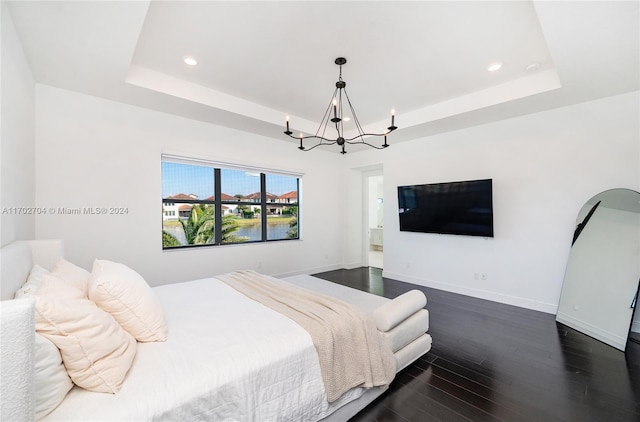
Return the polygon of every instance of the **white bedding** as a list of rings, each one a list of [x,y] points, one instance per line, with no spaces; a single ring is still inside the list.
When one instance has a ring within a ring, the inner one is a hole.
[[[364,389],[352,389],[331,405],[326,400],[317,354],[309,334],[294,322],[239,293],[216,279],[211,278],[153,288],[161,304],[168,326],[167,342],[161,343],[139,343],[135,360],[120,392],[115,395],[91,392],[74,387],[59,407],[46,417],[45,421],[95,420],[114,421],[120,420],[223,421],[313,421],[321,419],[345,403],[361,396]]]

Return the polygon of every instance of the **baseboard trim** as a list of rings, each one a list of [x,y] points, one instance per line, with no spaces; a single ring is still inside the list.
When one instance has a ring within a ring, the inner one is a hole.
[[[345,263],[341,268],[347,269],[351,269],[358,268],[363,266],[362,262],[354,262],[350,263]]]
[[[461,286],[425,279],[415,277],[403,274],[390,272],[383,270],[383,277],[387,277],[393,279],[436,289],[478,298],[515,306],[551,314],[556,314],[557,310],[557,304],[546,303],[523,298],[493,292],[489,291]]]
[[[574,318],[569,315],[559,312],[557,315],[557,321],[579,331],[596,339],[604,342],[620,350],[625,351],[627,339],[616,335],[600,328]]]

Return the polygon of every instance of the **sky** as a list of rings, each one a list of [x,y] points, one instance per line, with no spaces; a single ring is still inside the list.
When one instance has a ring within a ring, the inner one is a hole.
[[[163,198],[176,195],[180,193],[197,195],[200,200],[214,195],[214,169],[210,167],[168,162],[162,162],[162,192]],[[232,196],[238,194],[246,195],[260,191],[260,180],[259,173],[253,173],[237,170],[221,169],[221,192]],[[278,195],[297,190],[297,178],[293,176],[285,176],[266,173],[267,192]]]

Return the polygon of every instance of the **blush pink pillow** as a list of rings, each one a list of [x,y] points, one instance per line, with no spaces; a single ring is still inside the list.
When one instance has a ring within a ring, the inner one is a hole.
[[[135,339],[122,328],[113,317],[83,295],[82,291],[50,274],[45,279],[42,285],[35,293],[36,305],[35,319],[37,332],[53,342],[59,349],[65,367],[70,377],[75,384],[90,391],[115,393],[119,391],[135,357],[137,346]]]
[[[87,296],[88,292],[88,282],[91,274],[86,270],[76,265],[71,263],[63,258],[61,258],[51,272],[51,274],[74,286],[83,292],[84,296]]]
[[[95,259],[89,283],[89,298],[96,303],[99,307],[113,316],[123,328],[140,342],[166,341],[167,327],[162,308],[153,291],[141,275],[125,265],[105,260]]]

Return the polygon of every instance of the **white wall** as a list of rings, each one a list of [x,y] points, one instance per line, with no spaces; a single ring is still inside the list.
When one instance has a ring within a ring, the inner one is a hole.
[[[1,24],[1,75],[0,86],[2,94],[1,99],[1,140],[0,157],[1,163],[0,186],[0,210],[1,214],[0,247],[15,240],[30,239],[35,236],[35,219],[33,214],[24,214],[25,210],[15,210],[16,207],[33,207],[35,202],[34,159],[34,81],[27,61],[24,55],[20,41],[17,36],[6,2],[0,4]]]
[[[598,192],[616,187],[638,190],[640,186],[639,93],[635,92],[397,144],[383,150],[373,150],[346,155],[350,193],[355,196],[362,190],[357,168],[380,164],[384,165],[384,263],[384,276],[415,283],[552,313],[556,311],[577,213],[585,202]],[[494,223],[495,237],[489,239],[473,237],[399,232],[396,188],[401,185],[481,179],[493,178]],[[356,262],[363,245],[354,240],[345,244],[345,255]],[[346,226],[357,227],[357,210],[353,208]],[[475,280],[474,273],[487,273],[487,280]]]
[[[33,111],[33,80],[3,3],[2,24],[2,206],[76,207],[123,206],[130,210],[127,216],[47,215],[36,217],[34,234],[33,217],[2,216],[2,245],[19,238],[63,238],[68,258],[88,268],[95,257],[125,262],[140,271],[154,285],[206,276],[239,268],[255,268],[272,275],[362,265],[363,258],[363,169],[384,166],[385,276],[549,312],[556,311],[576,215],[582,204],[595,193],[617,186],[640,190],[638,92],[631,93],[393,145],[384,151],[366,151],[339,156],[321,151],[305,154],[284,142],[40,85],[36,87],[35,125]],[[232,162],[306,171],[303,181],[302,241],[220,247],[162,252],[160,234],[160,155],[164,150]],[[398,232],[396,189],[397,185],[488,178],[494,179],[495,239]],[[33,132],[35,126],[35,190],[34,185]],[[475,280],[474,273],[487,273],[487,280]],[[338,212],[330,204],[342,204]]]
[[[43,215],[36,218],[36,238],[62,238],[65,242],[65,254],[69,260],[90,270],[94,258],[108,259],[127,264],[139,272],[153,285],[210,276],[233,270],[248,268],[275,275],[320,271],[342,267],[342,216],[331,206],[342,201],[344,193],[341,187],[342,161],[339,155],[316,150],[312,153],[303,153],[292,143],[272,139],[46,86],[36,85],[36,195],[39,205],[49,208],[68,207],[128,207],[128,215]],[[301,184],[301,234],[304,240],[210,247],[184,250],[161,251],[161,158],[163,151],[226,162],[305,172]]]

